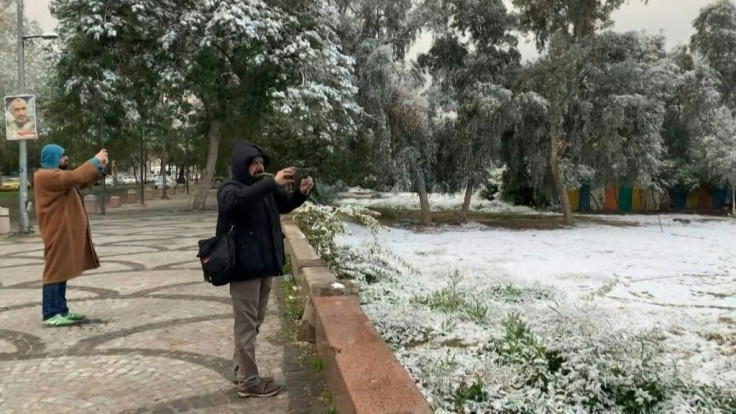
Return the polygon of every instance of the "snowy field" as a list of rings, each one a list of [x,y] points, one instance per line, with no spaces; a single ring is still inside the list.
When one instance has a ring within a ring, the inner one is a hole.
[[[385,207],[401,209],[420,209],[419,198],[416,193],[401,192],[397,193],[382,193],[353,187],[349,192],[339,194],[338,205],[353,205],[367,207]],[[471,199],[471,210],[483,212],[516,213],[539,213],[527,206],[516,206],[497,200],[490,201],[481,198],[477,192]],[[459,210],[463,203],[464,194],[443,194],[433,193],[428,195],[431,211],[452,210]]]
[[[672,216],[662,216],[662,229],[656,216],[626,216],[625,220],[639,222],[637,227],[586,225],[563,230],[513,231],[476,226],[433,228],[423,233],[394,228],[381,231],[377,241],[413,267],[415,271],[365,287],[361,296],[365,310],[437,412],[513,412],[589,412],[591,404],[606,408],[602,412],[637,412],[647,406],[654,412],[728,412],[722,402],[711,407],[710,394],[698,394],[699,386],[717,387],[729,395],[736,387],[736,220],[688,216],[690,223],[675,222]],[[342,246],[357,246],[372,238],[367,229],[351,224],[352,234],[338,239]],[[538,354],[541,348],[542,356],[561,356],[562,368],[550,368]],[[623,411],[629,389],[636,389],[634,411]]]

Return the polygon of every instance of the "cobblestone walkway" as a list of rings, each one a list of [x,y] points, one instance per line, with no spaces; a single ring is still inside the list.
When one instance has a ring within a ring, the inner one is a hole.
[[[196,258],[197,240],[214,234],[214,212],[173,214],[163,211],[141,211],[91,218],[92,236],[103,264],[101,268],[68,282],[67,295],[71,308],[87,315],[88,322],[71,328],[45,328],[41,326],[40,277],[43,267],[43,246],[39,237],[0,238],[0,413],[166,412],[261,413],[307,412],[307,398],[294,351],[282,335],[277,303],[272,294],[269,312],[258,340],[257,357],[263,375],[272,375],[285,389],[278,397],[263,399],[239,399],[231,386],[232,312],[227,289],[213,287],[203,282]]]

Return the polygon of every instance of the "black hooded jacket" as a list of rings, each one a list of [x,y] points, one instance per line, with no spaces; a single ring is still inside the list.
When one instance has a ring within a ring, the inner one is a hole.
[[[237,265],[243,269],[251,269],[233,281],[243,281],[264,277],[281,275],[285,260],[283,238],[279,215],[288,213],[303,204],[306,198],[298,189],[291,193],[287,192],[269,176],[259,180],[249,175],[248,167],[256,157],[263,157],[264,167],[268,167],[269,159],[260,148],[246,141],[241,141],[236,144],[231,160],[232,178],[223,183],[218,191],[218,217],[216,235],[227,234],[232,228],[241,247]],[[243,247],[248,244],[248,248]]]

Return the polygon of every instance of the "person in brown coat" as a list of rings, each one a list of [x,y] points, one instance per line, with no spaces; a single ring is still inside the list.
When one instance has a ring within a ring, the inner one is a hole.
[[[45,249],[44,253],[45,263],[42,282],[43,286],[42,308],[44,326],[70,326],[84,319],[84,315],[69,310],[66,301],[66,282],[81,275],[84,271],[100,267],[99,260],[92,243],[88,219],[80,190],[96,182],[107,164],[108,158],[106,150],[100,151],[97,155],[74,170],[68,171],[69,162],[62,147],[51,144],[43,147],[41,154],[41,169],[34,174],[34,191],[38,223]]]

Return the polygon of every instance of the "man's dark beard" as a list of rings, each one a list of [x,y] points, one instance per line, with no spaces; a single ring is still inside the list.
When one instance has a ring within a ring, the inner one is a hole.
[[[64,164],[59,166],[59,169],[63,170],[67,170],[68,168],[68,163],[64,163]]]

